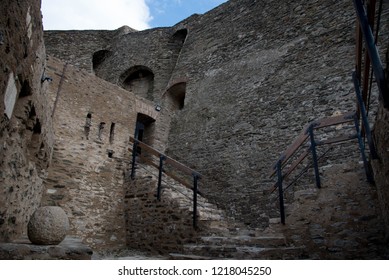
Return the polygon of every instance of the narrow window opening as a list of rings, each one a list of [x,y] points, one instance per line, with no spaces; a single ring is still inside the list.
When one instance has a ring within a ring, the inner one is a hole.
[[[84,127],[84,133],[87,140],[89,139],[89,136],[91,124],[92,114],[90,113],[88,113],[86,119],[86,121]]]
[[[98,130],[98,138],[101,142],[102,141],[102,137],[105,126],[105,122],[100,122]]]
[[[37,117],[36,122],[33,129],[33,133],[36,134],[41,134],[41,125],[39,120]]]
[[[41,133],[42,131],[41,124],[38,118],[36,118],[36,120],[32,130],[32,133],[30,141],[28,145],[30,153],[30,159],[33,160],[37,155],[40,149],[41,145]]]
[[[27,80],[23,80],[25,81],[23,82],[21,90],[19,94],[19,98],[20,98],[32,95],[32,90],[28,81]]]
[[[30,111],[28,113],[28,118],[30,119],[34,119],[34,118],[36,115],[35,107],[36,106],[32,105]]]
[[[112,122],[110,128],[110,134],[109,141],[111,145],[114,141],[114,137],[115,123]]]

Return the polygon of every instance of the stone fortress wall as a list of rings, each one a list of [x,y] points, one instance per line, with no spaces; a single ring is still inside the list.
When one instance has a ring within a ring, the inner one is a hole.
[[[268,171],[281,152],[291,144],[304,125],[313,120],[354,109],[354,101],[350,74],[353,68],[354,36],[354,15],[351,1],[312,1],[308,3],[300,1],[229,1],[226,14],[224,6],[203,17],[187,40],[187,47],[176,67],[175,74],[180,76],[183,72],[191,78],[187,88],[188,106],[177,119],[173,120],[172,130],[169,135],[169,152],[180,159],[194,164],[206,174],[209,196],[217,197],[223,192],[223,198],[218,200],[230,212],[240,216],[245,223],[258,227],[261,223],[260,214],[270,208],[262,198],[264,193],[274,184],[274,179],[269,179]]]
[[[5,56],[1,63],[14,71],[19,80],[30,79],[26,87],[16,82],[17,91],[24,102],[25,115],[18,115],[19,97],[11,120],[4,118],[1,124],[2,141],[16,148],[3,149],[4,157],[1,167],[4,193],[1,209],[0,232],[4,241],[20,237],[33,210],[40,205],[60,205],[70,217],[72,235],[77,235],[94,249],[122,248],[126,246],[143,247],[136,243],[137,228],[128,228],[128,215],[134,215],[135,224],[141,228],[145,225],[134,211],[137,206],[130,203],[142,201],[132,194],[126,182],[130,165],[129,136],[133,136],[137,120],[146,122],[144,141],[202,173],[201,188],[203,194],[231,217],[250,227],[266,228],[278,214],[277,206],[266,196],[276,180],[268,178],[269,168],[300,132],[303,126],[312,120],[354,110],[355,100],[351,76],[354,67],[355,17],[352,1],[285,1],[231,0],[203,15],[195,15],[169,28],[158,28],[137,32],[126,26],[114,31],[48,31],[43,34],[48,57],[45,62],[41,33],[35,31],[30,47],[37,53],[35,62],[27,54],[26,63],[16,68],[16,62],[3,61],[25,57],[23,50]],[[376,254],[376,246],[366,253],[365,244],[379,244],[383,238],[382,220],[387,216],[378,216],[376,191],[370,186],[361,184],[353,191],[350,172],[357,174],[357,182],[362,182],[357,143],[340,148],[321,172],[327,177],[326,187],[317,194],[299,193],[293,208],[295,224],[289,227],[289,237],[297,243],[301,242],[314,252],[310,257],[333,257],[352,257],[354,248],[362,248],[359,256]],[[387,205],[385,187],[386,161],[382,161],[376,169],[382,189],[379,193],[384,210]],[[26,1],[18,20],[31,13],[39,31],[40,27],[38,2],[30,11]],[[158,225],[141,236],[143,244],[158,244]],[[381,150],[385,150],[385,121],[376,128]],[[331,173],[338,168],[340,173],[347,173],[343,181],[337,182]],[[159,205],[154,208],[158,215],[175,209]],[[145,194],[146,204],[138,207],[147,212],[152,196]],[[54,78],[51,83],[39,81],[43,74]],[[6,75],[1,93],[8,99]],[[39,147],[35,159],[27,147]],[[28,35],[29,20],[19,31]],[[142,196],[141,181],[133,184]],[[25,35],[15,39],[15,46],[29,45],[18,41]],[[342,192],[335,190],[333,186],[348,187]],[[183,242],[188,238],[184,234],[176,240]],[[346,248],[347,253],[338,255],[340,248]],[[6,44],[0,44],[3,51],[7,54]],[[380,116],[385,119],[385,109],[381,109]],[[343,240],[345,233],[349,238],[349,243]],[[195,233],[188,232],[189,240]],[[10,4],[10,10],[19,10]]]
[[[135,97],[126,91],[94,77],[75,67],[64,63],[53,58],[48,58],[48,74],[55,79],[48,87],[48,95],[51,101],[51,111],[56,103],[53,119],[56,138],[52,162],[45,184],[46,188],[42,203],[44,205],[61,206],[66,212],[71,222],[70,234],[81,237],[90,246],[95,247],[97,243],[102,249],[111,242],[125,244],[124,235],[124,210],[123,203],[124,193],[122,189],[125,169],[129,162],[121,158],[128,153],[128,137],[135,129],[134,125],[136,117],[135,102]]]
[[[41,78],[45,76],[45,52],[40,7],[40,1],[2,1],[0,15],[0,108],[1,112],[0,125],[0,241],[10,241],[26,233],[26,226],[32,214],[40,204],[42,195],[44,190],[43,181],[47,176],[47,169],[53,152],[54,138],[52,126],[51,113],[47,109],[48,103],[45,92],[48,81],[42,82]]]
[[[48,49],[54,49],[53,54],[64,60],[84,65],[86,51],[90,58],[102,48],[107,51],[107,55],[99,65],[96,75],[119,86],[123,84],[123,75],[133,67],[140,65],[153,73],[153,92],[147,98],[162,105],[161,115],[167,111],[164,102],[168,102],[169,86],[174,86],[177,81],[185,81],[185,99],[183,107],[172,114],[172,125],[161,133],[158,126],[154,132],[154,139],[166,139],[157,148],[166,147],[170,155],[205,174],[206,195],[233,215],[254,226],[260,226],[263,221],[259,214],[269,210],[269,206],[257,202],[274,182],[267,177],[268,171],[279,155],[292,142],[305,124],[315,119],[353,110],[355,103],[351,75],[354,65],[354,38],[355,20],[354,9],[351,1],[309,1],[285,1],[280,5],[279,1],[228,1],[204,15],[194,16],[170,28],[159,28],[138,32],[131,32],[117,37],[104,47],[102,39],[100,45],[93,40],[80,40],[82,55],[74,57],[66,52],[65,33],[74,38],[74,32],[45,32]],[[183,45],[174,47],[174,37],[181,32]],[[106,31],[96,32],[93,38],[102,38]],[[91,32],[87,31],[84,36],[89,37]],[[81,61],[73,61],[77,57],[81,57]],[[356,156],[358,146],[354,145]]]

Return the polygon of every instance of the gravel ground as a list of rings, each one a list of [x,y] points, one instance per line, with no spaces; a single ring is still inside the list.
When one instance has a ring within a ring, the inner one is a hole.
[[[160,260],[169,259],[167,258],[169,257],[156,254],[149,252],[134,250],[130,249],[126,249],[126,250],[107,252],[94,252],[92,256],[92,260]]]

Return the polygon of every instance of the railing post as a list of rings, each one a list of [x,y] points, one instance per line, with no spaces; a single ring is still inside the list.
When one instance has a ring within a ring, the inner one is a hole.
[[[163,168],[163,162],[166,158],[165,156],[161,154],[160,156],[159,167],[159,175],[158,179],[157,196],[157,200],[160,201],[161,199],[161,186],[162,182]]]
[[[356,72],[353,72],[353,76],[354,86],[359,107],[361,115],[361,119],[364,130],[366,134],[367,140],[369,146],[370,152],[372,159],[378,159],[378,157],[372,136],[370,127],[368,119],[365,105],[363,102],[360,86],[360,82],[357,76]]]
[[[308,129],[309,133],[311,145],[310,146],[312,154],[313,160],[314,169],[316,182],[316,186],[319,188],[321,188],[320,176],[319,172],[317,156],[316,149],[316,143],[314,137],[313,128],[312,124]]]
[[[135,174],[136,160],[137,148],[138,144],[138,140],[134,139],[133,149],[132,154],[132,160],[131,175],[131,179],[135,179]]]
[[[197,199],[198,185],[198,181],[199,177],[198,174],[193,174],[193,180],[194,184],[193,191],[193,228],[197,229]]]
[[[375,76],[378,89],[382,98],[383,104],[385,108],[389,108],[389,96],[388,94],[389,90],[387,86],[385,78],[385,73],[382,64],[375,42],[374,36],[371,28],[369,24],[368,16],[366,14],[364,6],[362,0],[353,0],[356,12],[361,28],[362,33],[364,37],[365,41],[366,48],[372,63],[373,72]]]
[[[279,191],[279,199],[280,211],[281,223],[285,225],[285,213],[284,204],[283,191],[282,180],[283,182],[282,173],[282,163],[280,159],[277,163],[276,167],[277,169],[278,183],[277,183]]]
[[[359,147],[361,154],[365,170],[366,175],[368,182],[373,183],[374,181],[374,179],[370,169],[369,166],[365,153],[365,145],[364,145],[362,137],[361,132],[359,125],[359,120],[357,114],[354,117],[354,122],[357,134],[358,139]]]

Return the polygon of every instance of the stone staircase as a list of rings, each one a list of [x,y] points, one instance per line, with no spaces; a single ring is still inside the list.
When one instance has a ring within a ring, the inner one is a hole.
[[[170,177],[164,175],[162,181],[162,193],[161,195],[162,199],[173,201],[177,204],[178,209],[189,213],[193,213],[193,191]],[[219,231],[227,227],[228,223],[226,214],[214,204],[210,202],[206,198],[199,194],[197,195],[197,215],[200,228],[213,228]],[[157,186],[158,173],[156,169],[146,164],[138,164],[137,171],[137,176],[141,178],[146,178],[146,180],[151,181]]]
[[[264,229],[257,229],[249,228],[230,217],[222,210],[199,194],[197,211],[198,221],[198,230],[191,229],[191,219],[193,212],[193,191],[168,176],[163,176],[162,187],[162,200],[168,204],[173,204],[176,210],[175,214],[182,213],[183,219],[172,222],[178,224],[184,222],[187,226],[180,232],[186,234],[191,231],[189,238],[180,238],[178,246],[168,248],[162,253],[170,259],[305,259],[352,259],[356,258],[365,259],[381,258],[388,255],[383,249],[384,232],[383,225],[378,212],[375,189],[367,182],[363,162],[353,161],[339,162],[338,153],[350,150],[343,146],[333,152],[333,157],[326,158],[325,166],[322,162],[319,168],[322,185],[320,189],[312,182],[312,175],[299,180],[298,185],[295,181],[289,190],[284,192],[286,219],[286,225],[282,225],[279,218],[269,219],[269,226]],[[151,166],[139,163],[137,172],[144,182],[144,186],[149,185],[153,196],[156,191],[157,175],[157,170]],[[278,200],[274,200],[274,205],[268,205],[277,209]],[[175,229],[171,234],[175,235],[179,232]],[[200,185],[200,190],[207,188]]]
[[[204,236],[200,237],[197,243],[189,244],[184,245],[184,253],[171,253],[170,255],[171,259],[247,259],[289,259],[304,258],[304,247],[296,247],[288,244],[283,234],[259,234],[257,235],[248,234],[244,231],[239,231],[228,235],[218,236]]]
[[[259,229],[249,229],[244,225],[236,221],[230,217],[222,210],[202,196],[198,194],[198,205],[197,209],[198,217],[198,222],[197,237],[193,240],[182,245],[181,249],[176,251],[172,250],[169,254],[169,259],[185,260],[192,259],[196,260],[209,259],[294,259],[305,258],[304,246],[296,247],[289,243],[282,232],[282,226],[276,222],[265,230]],[[193,191],[184,186],[168,176],[164,176],[162,182],[162,200],[173,201],[182,213],[187,212],[189,217],[193,212]],[[138,164],[137,169],[137,175],[138,180],[145,180],[156,185],[157,181],[157,172],[155,168],[144,164]]]

